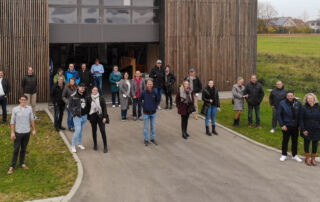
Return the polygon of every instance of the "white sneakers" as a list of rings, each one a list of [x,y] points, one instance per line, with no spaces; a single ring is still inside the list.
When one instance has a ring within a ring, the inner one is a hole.
[[[275,131],[276,130],[272,129],[271,128],[270,133],[274,133]]]
[[[282,162],[286,160],[287,158],[287,156],[283,155],[281,155],[280,160]]]
[[[294,155],[296,156],[292,157],[292,159],[297,161],[298,162],[302,162],[302,160],[297,156],[299,155]]]
[[[77,147],[73,146],[72,145],[71,150],[74,154],[75,153],[77,152],[76,149],[76,148]],[[85,147],[82,145],[78,145],[78,146],[81,150],[85,150]]]
[[[300,156],[296,155],[292,157],[292,159],[297,161],[299,163],[303,161],[298,157]],[[287,158],[287,156],[283,155],[281,155],[280,160],[282,162],[284,162]]]
[[[117,106],[113,105],[112,104],[112,108],[115,108]]]
[[[159,104],[158,109],[159,110],[163,109],[161,108]]]

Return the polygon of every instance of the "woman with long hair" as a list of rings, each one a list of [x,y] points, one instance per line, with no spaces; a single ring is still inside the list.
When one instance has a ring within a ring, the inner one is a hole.
[[[128,72],[125,72],[122,79],[119,84],[120,99],[121,105],[121,111],[122,121],[128,120],[127,119],[127,111],[129,108],[129,103],[131,92],[130,94],[131,87],[131,83],[129,79],[129,75]]]
[[[65,103],[67,108],[68,116],[67,121],[68,129],[73,132],[74,131],[74,127],[73,118],[71,113],[69,109],[68,108],[69,97],[70,97],[72,93],[74,93],[77,89],[77,84],[75,78],[70,78],[69,82],[68,82],[64,88],[63,92],[62,93],[62,98]]]

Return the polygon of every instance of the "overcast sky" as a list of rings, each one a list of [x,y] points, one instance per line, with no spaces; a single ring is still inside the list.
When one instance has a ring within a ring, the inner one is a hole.
[[[275,7],[278,12],[279,16],[291,16],[296,18],[300,18],[302,17],[305,10],[307,11],[309,18],[309,20],[320,18],[320,0],[257,0],[260,2],[269,2]]]

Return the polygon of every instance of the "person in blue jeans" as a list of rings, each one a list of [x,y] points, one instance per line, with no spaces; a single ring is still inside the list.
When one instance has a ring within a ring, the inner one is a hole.
[[[161,109],[160,105],[162,94],[163,89],[165,81],[165,71],[163,67],[162,66],[162,62],[161,60],[157,60],[156,66],[152,68],[151,73],[150,71],[149,77],[153,79],[154,85],[153,85],[155,89],[156,89],[158,94],[159,100],[157,104],[159,110]]]
[[[102,76],[104,73],[104,69],[103,65],[99,63],[99,59],[96,59],[95,62],[96,63],[92,65],[91,70],[92,76],[93,74],[94,85],[99,87],[99,93],[102,97],[103,92],[102,89]]]
[[[74,135],[73,133],[72,145],[71,149],[73,153],[76,153],[76,146],[78,143],[78,147],[82,150],[86,149],[85,148],[82,144],[82,139],[84,127],[87,121],[88,107],[86,103],[85,90],[86,86],[84,83],[80,83],[77,91],[72,94],[69,99],[69,103],[68,107],[72,114],[75,130]]]
[[[4,72],[0,70],[0,104],[2,107],[2,113],[3,123],[6,124],[7,122],[7,101],[10,90],[10,84],[7,78],[4,77]]]
[[[208,85],[202,92],[202,99],[204,102],[204,104],[201,113],[205,114],[206,116],[205,123],[206,129],[206,133],[208,136],[212,136],[212,135],[209,130],[209,123],[211,117],[212,132],[213,134],[218,135],[217,131],[215,129],[215,122],[216,114],[217,110],[220,111],[220,106],[219,95],[218,91],[214,85],[214,81],[213,80],[209,80]]]
[[[73,118],[71,112],[68,107],[69,101],[70,96],[77,90],[77,84],[75,78],[70,78],[69,82],[66,84],[63,90],[62,95],[62,100],[64,101],[68,114],[67,123],[69,131],[75,132],[74,131],[74,127]]]
[[[148,133],[149,125],[150,123],[150,128],[151,138],[150,142],[155,145],[157,145],[157,143],[155,140],[155,128],[156,112],[159,100],[158,94],[157,90],[153,88],[153,81],[148,79],[147,84],[147,89],[143,91],[142,92],[139,99],[141,100],[144,116],[144,131],[143,129],[144,137],[144,143],[147,147],[149,143],[148,139]]]

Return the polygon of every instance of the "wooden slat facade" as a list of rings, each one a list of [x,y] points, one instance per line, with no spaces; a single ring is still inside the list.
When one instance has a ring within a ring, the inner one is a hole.
[[[9,80],[12,87],[8,102],[11,103],[18,103],[18,96],[22,94],[21,81],[23,77],[27,72],[27,68],[29,65],[33,67],[34,71],[38,78],[37,102],[44,102],[49,100],[49,35],[48,12],[48,4],[47,0],[0,0],[0,70],[3,70]]]
[[[165,0],[165,56],[166,64],[170,64],[173,68],[174,73],[177,75],[177,80],[180,84],[192,66],[195,68],[204,85],[210,79],[214,79],[219,90],[231,90],[232,86],[236,80],[237,76],[241,76],[248,80],[251,74],[256,73],[256,66],[257,36],[256,32],[257,6],[257,0]]]

